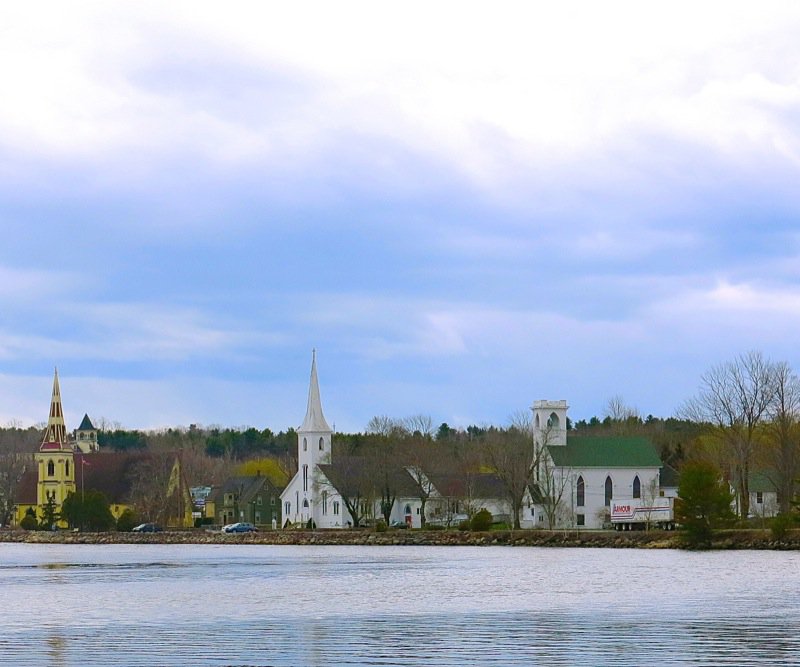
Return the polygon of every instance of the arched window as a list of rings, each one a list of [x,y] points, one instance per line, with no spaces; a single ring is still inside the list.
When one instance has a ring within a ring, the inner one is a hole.
[[[535,428],[538,429],[540,428],[540,419],[538,414],[536,414],[535,417]]]
[[[613,484],[610,476],[607,476],[605,483],[605,506],[610,507],[613,491]]]
[[[287,516],[291,513],[291,503],[287,500],[284,504],[284,515]]]
[[[585,506],[585,485],[583,477],[579,476],[576,486],[576,506],[581,507]]]
[[[323,437],[320,437],[319,440],[319,451],[324,451],[324,441]]]
[[[47,467],[47,475],[50,476],[54,476],[55,472],[55,465],[53,461],[52,460],[48,462]]]
[[[307,440],[304,436],[303,441],[303,451],[307,451]]]
[[[69,476],[70,472],[70,466],[69,461],[66,461],[65,464],[65,473],[67,477]]]
[[[632,498],[641,498],[641,485],[640,480],[638,475],[636,475],[633,481]]]
[[[304,464],[302,467],[303,479],[303,486],[304,492],[308,492],[308,466]]]
[[[406,504],[404,510],[404,514],[408,516],[412,515],[412,510],[410,504]]]
[[[548,417],[548,427],[558,430],[560,427],[560,420],[557,414],[554,412]]]
[[[303,508],[307,509],[309,506],[308,500],[306,499],[304,499],[303,504]]]

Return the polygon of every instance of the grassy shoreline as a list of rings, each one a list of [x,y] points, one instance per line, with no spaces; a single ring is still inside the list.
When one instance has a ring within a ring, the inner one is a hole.
[[[251,534],[226,534],[204,530],[176,531],[148,534],[111,532],[103,533],[46,532],[14,530],[0,530],[0,543],[61,544],[252,544],[279,545],[452,546],[509,546],[678,549],[685,547],[683,534],[676,532],[661,531],[639,532],[591,531],[536,531],[532,530],[476,532],[451,530],[447,531],[412,531],[402,530],[379,532],[362,530],[268,531]],[[778,550],[800,550],[800,529],[791,530],[780,540],[776,540],[769,530],[748,529],[717,531],[711,548],[716,550],[745,549]]]

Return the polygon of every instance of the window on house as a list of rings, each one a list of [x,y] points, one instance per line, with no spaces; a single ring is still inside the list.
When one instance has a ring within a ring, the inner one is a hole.
[[[328,496],[327,492],[323,491],[322,496],[322,513],[323,515],[327,515],[327,504]]]
[[[610,507],[611,502],[613,493],[613,483],[610,477],[611,476],[607,476],[605,483],[605,494],[604,503],[606,507]]]
[[[585,515],[583,514],[577,514],[576,517],[576,525],[579,526],[585,526]]]
[[[576,506],[581,507],[585,506],[585,483],[583,477],[579,476],[576,486]]]
[[[257,505],[260,506],[262,505],[262,498],[263,497],[259,496],[257,498]]]
[[[762,504],[763,502],[763,492],[760,491],[756,493],[756,500],[757,504]]]
[[[340,504],[338,501],[334,501],[333,504],[333,514],[335,515],[339,515]]]
[[[304,492],[308,492],[308,467],[305,463],[302,468],[303,478],[303,488]]]
[[[284,515],[286,516],[290,515],[291,511],[291,504],[288,500],[284,504]]]
[[[275,496],[271,496],[270,503],[271,506],[275,506],[276,502],[276,500]]]
[[[47,465],[47,475],[50,476],[54,476],[55,472],[55,465],[53,461],[49,461]]]
[[[633,489],[632,498],[641,498],[641,485],[640,480],[638,475],[636,475],[633,481]]]

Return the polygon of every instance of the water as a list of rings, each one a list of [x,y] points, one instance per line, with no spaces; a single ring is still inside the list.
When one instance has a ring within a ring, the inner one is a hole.
[[[0,611],[4,623],[0,638],[0,665],[184,665],[188,666],[477,665],[800,665],[800,554],[783,552],[728,552],[688,553],[675,551],[485,547],[299,547],[243,545],[44,545],[0,544]]]

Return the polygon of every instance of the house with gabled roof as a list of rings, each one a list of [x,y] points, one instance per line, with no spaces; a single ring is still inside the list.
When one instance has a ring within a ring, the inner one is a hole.
[[[542,401],[534,402],[534,445],[538,460],[530,511],[523,524],[529,527],[567,527],[597,529],[608,526],[612,503],[616,501],[651,502],[659,495],[659,473],[662,463],[653,444],[648,438],[635,436],[568,436],[566,428],[567,401]]]
[[[280,495],[281,491],[267,476],[259,474],[248,476],[236,476],[229,478],[220,486],[213,489],[207,501],[207,508],[213,508],[214,522],[223,525],[236,522],[247,522],[257,525],[278,526],[282,525]]]

